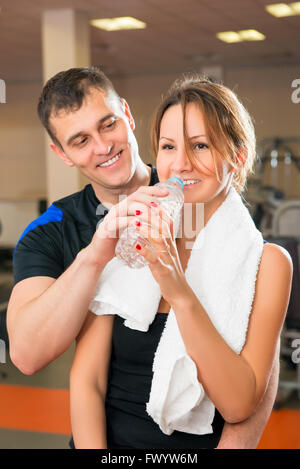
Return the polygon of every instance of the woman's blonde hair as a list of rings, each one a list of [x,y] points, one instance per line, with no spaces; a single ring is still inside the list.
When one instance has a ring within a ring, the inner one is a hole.
[[[215,152],[219,154],[222,159],[227,161],[235,169],[232,184],[240,195],[245,189],[248,175],[254,173],[254,165],[256,157],[256,142],[254,129],[251,117],[234,92],[224,85],[213,82],[209,79],[194,73],[192,74],[184,75],[173,83],[159,107],[153,120],[151,137],[153,151],[156,156],[159,147],[160,129],[162,119],[167,109],[174,105],[181,104],[183,113],[183,130],[187,155],[194,167],[200,170],[186,131],[186,107],[190,102],[198,105],[203,115],[208,141],[211,149],[215,170],[218,180],[220,180],[217,168]]]

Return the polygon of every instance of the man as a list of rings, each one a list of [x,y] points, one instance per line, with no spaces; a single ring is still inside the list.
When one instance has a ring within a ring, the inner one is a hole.
[[[11,359],[24,374],[32,374],[44,367],[64,352],[76,338],[83,324],[99,278],[107,262],[113,257],[116,240],[108,237],[101,239],[95,235],[96,226],[105,216],[109,208],[118,204],[120,195],[130,195],[141,186],[153,186],[158,180],[155,168],[143,163],[139,155],[137,143],[133,134],[134,122],[127,102],[119,97],[107,77],[98,69],[72,69],[58,74],[48,81],[43,90],[38,107],[39,116],[52,141],[51,148],[66,165],[77,167],[91,182],[81,191],[53,203],[43,215],[29,225],[21,237],[14,253],[14,267],[15,283],[8,307],[8,325]],[[254,415],[244,423],[225,426],[219,447],[229,448],[256,447],[273,405],[277,387],[278,361],[274,365],[272,377],[266,396]]]

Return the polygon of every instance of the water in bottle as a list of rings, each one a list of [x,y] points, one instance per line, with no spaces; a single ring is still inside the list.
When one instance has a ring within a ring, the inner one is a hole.
[[[149,262],[140,254],[139,254],[135,247],[137,243],[146,243],[151,250],[152,247],[149,241],[144,239],[138,232],[134,226],[130,226],[123,231],[116,246],[115,252],[116,256],[131,268],[140,268],[146,266]],[[175,233],[177,233],[180,224],[181,216],[181,210],[184,201],[183,186],[183,182],[178,177],[174,176],[165,181],[157,183],[156,186],[166,188],[169,192],[167,196],[156,198],[160,203],[160,207],[174,220]]]

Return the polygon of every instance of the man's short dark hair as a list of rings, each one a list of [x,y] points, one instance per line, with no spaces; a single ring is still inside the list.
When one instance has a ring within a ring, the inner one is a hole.
[[[60,72],[47,81],[42,91],[38,104],[38,115],[43,125],[47,131],[52,141],[61,148],[63,148],[55,135],[55,131],[51,127],[49,122],[51,114],[57,114],[60,110],[69,111],[76,111],[80,108],[84,99],[89,92],[91,88],[99,88],[107,94],[112,93],[119,98],[111,82],[100,69],[96,67],[90,68],[72,68],[68,70]]]

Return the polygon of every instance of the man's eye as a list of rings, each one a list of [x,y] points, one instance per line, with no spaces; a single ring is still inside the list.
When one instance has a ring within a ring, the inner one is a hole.
[[[87,141],[87,137],[85,137],[80,140],[74,143],[75,146],[83,146]]]
[[[101,129],[101,131],[106,131],[107,129],[107,131],[111,130],[115,127],[117,119],[115,118],[113,118],[111,119],[104,124],[103,125]]]

